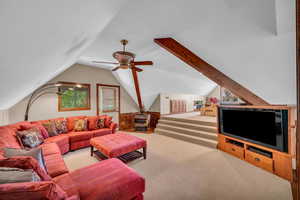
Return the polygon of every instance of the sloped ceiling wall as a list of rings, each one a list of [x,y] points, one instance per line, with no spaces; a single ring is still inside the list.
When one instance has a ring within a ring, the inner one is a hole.
[[[1,84],[0,89],[0,109],[6,109],[15,104],[34,90],[54,77],[72,65],[78,58],[84,49],[90,45],[120,9],[125,0],[89,0],[85,1],[79,0],[49,0],[45,1],[35,0],[26,1],[12,0],[0,0],[0,25],[1,29],[0,38],[0,80]]]
[[[1,70],[0,81],[6,85],[1,84],[0,109],[6,109],[28,94],[39,85],[47,81],[68,67],[78,58],[78,62],[104,68],[112,68],[112,66],[94,65],[91,60],[114,61],[111,55],[114,51],[122,49],[119,40],[125,38],[129,40],[128,50],[137,53],[137,60],[151,60],[155,63],[153,67],[143,67],[144,72],[139,73],[141,91],[144,104],[148,109],[156,97],[161,92],[188,93],[204,95],[213,89],[215,84],[153,43],[153,38],[160,37],[173,37],[212,65],[269,102],[275,104],[294,104],[296,100],[295,85],[295,25],[288,20],[289,16],[294,16],[294,1],[262,0],[241,1],[237,0],[191,0],[187,1],[177,0],[151,1],[141,0],[123,1],[111,0],[91,1],[68,0],[56,1],[49,1],[41,3],[37,0],[24,3],[14,0],[5,0],[0,2],[0,22],[2,33],[0,39],[0,64]],[[132,97],[136,99],[134,87],[130,71],[120,70],[113,73]]]

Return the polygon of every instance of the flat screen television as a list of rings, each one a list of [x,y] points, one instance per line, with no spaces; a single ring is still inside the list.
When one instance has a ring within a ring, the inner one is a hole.
[[[288,110],[263,109],[232,107],[219,107],[219,129],[222,134],[226,135],[250,142],[268,147],[277,150],[284,152],[288,152]]]

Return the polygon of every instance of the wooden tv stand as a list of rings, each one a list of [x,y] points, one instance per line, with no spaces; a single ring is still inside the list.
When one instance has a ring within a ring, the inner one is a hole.
[[[272,109],[287,109],[289,112],[288,117],[289,115],[288,142],[288,153],[282,152],[263,146],[232,137],[222,134],[221,134],[219,130],[218,139],[218,149],[230,154],[238,158],[246,161],[251,164],[261,168],[274,174],[289,181],[292,181],[292,159],[294,156],[294,141],[293,143],[294,128],[291,123],[294,123],[293,111],[293,107],[283,106],[230,106],[233,107],[242,107]]]

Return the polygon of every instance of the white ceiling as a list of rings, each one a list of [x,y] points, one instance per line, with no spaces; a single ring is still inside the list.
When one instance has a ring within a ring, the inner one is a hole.
[[[145,66],[139,75],[142,98],[146,108],[150,107],[156,97],[160,92],[169,93],[180,93],[205,95],[214,87],[214,83],[154,43],[153,39],[157,37],[173,37],[215,67],[271,103],[278,104],[292,104],[296,103],[295,52],[295,34],[294,21],[289,19],[294,18],[294,2],[278,0],[191,0],[187,1],[177,0],[151,1],[141,0],[90,0],[86,1],[72,0],[61,0],[43,1],[33,0],[24,2],[15,0],[1,0],[0,5],[0,23],[1,27],[0,48],[0,93],[0,109],[7,109],[23,98],[40,85],[46,82],[76,62],[110,69],[114,66],[93,65],[91,60],[114,61],[111,55],[114,51],[121,49],[120,40],[124,38],[129,39],[128,50],[137,54],[136,60],[151,60],[155,63],[153,67]],[[136,99],[134,87],[130,71],[118,70],[114,74],[131,96]]]

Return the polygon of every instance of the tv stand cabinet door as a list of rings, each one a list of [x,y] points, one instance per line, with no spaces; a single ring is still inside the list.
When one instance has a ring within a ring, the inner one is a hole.
[[[276,153],[273,153],[274,167],[274,173],[279,176],[287,180],[292,181],[292,157],[289,155],[284,155]]]

